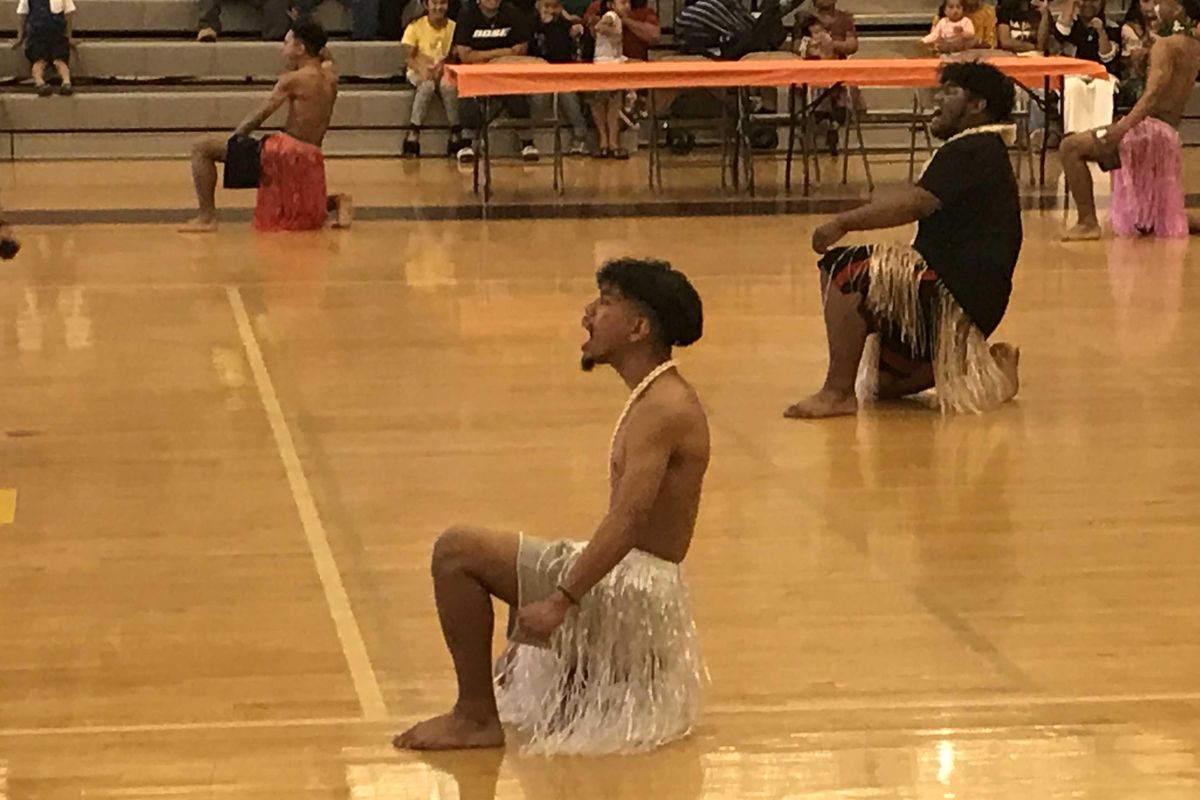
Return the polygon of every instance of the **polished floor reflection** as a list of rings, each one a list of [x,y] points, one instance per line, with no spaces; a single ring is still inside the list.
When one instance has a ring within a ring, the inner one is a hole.
[[[180,238],[164,225],[25,229],[23,255],[0,271],[0,506],[0,639],[0,800],[141,797],[469,800],[799,798],[1193,800],[1200,795],[1200,453],[1197,367],[1200,252],[1189,242],[1056,243],[1054,215],[1032,215],[1011,311],[999,334],[1024,348],[1020,401],[986,417],[942,418],[919,402],[870,408],[856,419],[788,423],[781,410],[819,381],[825,353],[813,259],[805,247],[816,218],[782,217],[361,225],[347,233],[260,237],[236,225],[211,238]],[[511,751],[418,757],[390,751],[389,733],[448,704],[454,686],[434,616],[427,566],[430,543],[445,525],[463,521],[551,536],[587,537],[605,500],[605,446],[626,391],[609,372],[578,372],[579,319],[597,263],[618,253],[666,257],[691,274],[706,301],[707,337],[679,357],[711,410],[715,456],[689,569],[712,683],[704,721],[690,740],[646,757],[544,760]]]

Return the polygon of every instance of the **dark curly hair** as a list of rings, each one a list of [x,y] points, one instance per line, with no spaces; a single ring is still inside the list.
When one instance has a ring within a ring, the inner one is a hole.
[[[600,288],[615,287],[625,297],[640,305],[650,320],[655,336],[662,345],[669,347],[677,346],[686,347],[700,339],[703,331],[703,310],[701,298],[686,276],[664,261],[644,259],[624,258],[606,262],[597,273],[597,283]]]
[[[957,86],[974,96],[985,101],[988,118],[995,123],[1011,121],[1015,95],[1015,90],[1013,81],[992,65],[980,62],[955,62],[946,64],[941,68],[939,80],[941,85],[952,85]]]
[[[295,22],[291,27],[292,35],[303,44],[307,53],[313,57],[317,57],[326,46],[328,40],[326,32],[320,23],[310,20]]]

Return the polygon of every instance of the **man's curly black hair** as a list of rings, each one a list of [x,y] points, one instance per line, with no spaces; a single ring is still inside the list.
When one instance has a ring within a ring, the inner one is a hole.
[[[961,88],[977,98],[984,100],[986,104],[986,112],[991,122],[1000,123],[1011,121],[1015,95],[1014,82],[994,66],[980,62],[968,61],[949,63],[941,68],[939,81],[943,85],[950,84]]]
[[[703,330],[703,308],[700,296],[684,274],[674,269],[666,261],[623,258],[606,262],[597,273],[597,283],[600,288],[615,287],[625,297],[642,306],[651,322],[655,337],[666,347],[691,345],[701,337]]]

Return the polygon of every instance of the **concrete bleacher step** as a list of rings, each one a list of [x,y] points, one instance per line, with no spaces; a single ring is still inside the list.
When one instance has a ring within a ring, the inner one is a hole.
[[[266,99],[266,88],[163,89],[82,90],[71,98],[57,97],[42,98],[30,92],[0,94],[0,116],[5,130],[15,132],[57,131],[64,132],[186,130],[231,130]],[[398,85],[393,88],[347,88],[340,92],[333,120],[334,127],[359,129],[402,126],[409,121],[413,92]]]
[[[222,80],[274,80],[285,67],[279,44],[273,42],[225,40],[214,44],[179,41],[124,39],[82,41],[72,61],[73,76],[78,80],[110,80],[115,79],[149,81],[157,79]],[[398,43],[334,41],[329,45],[340,75],[365,78],[384,78],[402,75],[404,67],[403,57]],[[6,48],[0,50],[0,76],[26,78],[30,75],[29,64],[22,53]]]
[[[198,22],[198,3],[193,0],[81,0],[75,20],[75,29],[85,36],[97,34],[162,33],[176,35],[188,33],[195,34]],[[261,29],[261,12],[252,2],[227,2],[223,8],[222,21],[224,33],[257,34]],[[332,33],[347,33],[350,28],[350,13],[342,4],[333,0],[327,0],[315,11],[315,17]],[[16,2],[6,2],[0,8],[0,34],[14,35],[17,25]]]

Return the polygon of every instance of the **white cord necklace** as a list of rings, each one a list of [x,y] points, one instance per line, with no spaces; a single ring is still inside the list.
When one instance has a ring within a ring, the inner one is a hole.
[[[616,442],[626,419],[636,401],[651,385],[657,379],[666,372],[677,367],[677,363],[673,360],[669,360],[661,364],[647,375],[632,392],[619,416],[613,432],[610,444],[610,478],[615,454]]]

